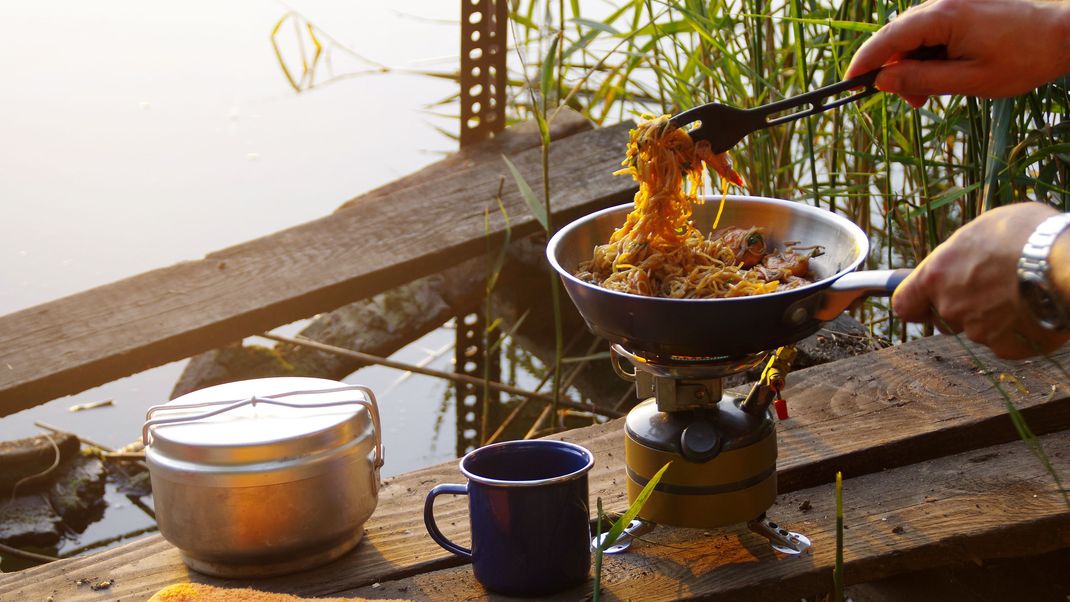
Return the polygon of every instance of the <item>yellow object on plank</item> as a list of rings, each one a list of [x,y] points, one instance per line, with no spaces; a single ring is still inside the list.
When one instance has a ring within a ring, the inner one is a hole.
[[[194,583],[182,583],[168,586],[160,590],[150,598],[148,602],[304,602],[312,599],[318,602],[362,602],[366,598],[304,598],[289,594],[281,593],[264,592],[248,588],[226,588]]]

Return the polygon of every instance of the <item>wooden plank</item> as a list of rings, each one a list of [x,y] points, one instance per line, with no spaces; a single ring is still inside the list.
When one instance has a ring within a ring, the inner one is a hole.
[[[844,570],[846,583],[866,582],[907,571],[969,563],[982,559],[1040,553],[1070,546],[1070,512],[1054,481],[1024,444],[1015,442],[844,481]],[[606,599],[680,600],[689,599],[795,601],[831,590],[835,553],[835,494],[833,485],[823,485],[780,497],[769,514],[812,538],[811,553],[796,557],[778,555],[760,537],[738,527],[709,531],[659,527],[624,554],[605,557],[602,582]],[[427,600],[477,600],[503,597],[487,595],[468,566],[415,575],[406,579],[337,592],[341,596]],[[1043,445],[1062,474],[1070,474],[1070,431],[1042,437]],[[553,597],[562,600],[589,599],[590,582]],[[801,510],[804,501],[809,503],[809,510]]]
[[[1053,552],[1010,558],[986,559],[977,563],[906,573],[875,582],[854,585],[846,589],[847,596],[860,602],[898,602],[906,600],[938,600],[942,602],[1005,602],[1010,600],[1049,601],[1066,602],[1070,586],[1070,575],[1065,569],[1070,566],[1070,546]]]
[[[423,184],[430,180],[446,177],[459,170],[471,169],[484,162],[501,162],[500,155],[511,156],[532,148],[538,147],[540,143],[538,128],[536,121],[529,121],[511,127],[494,137],[471,146],[462,147],[457,151],[411,174],[398,178],[362,195],[343,203],[339,209],[345,209],[356,204],[369,195],[381,195],[403,193],[406,189]],[[550,123],[551,139],[556,140],[581,132],[591,130],[594,124],[579,113],[567,107],[557,114],[556,118]]]
[[[942,450],[939,432],[947,432],[948,446],[978,448],[1017,438],[1009,428],[999,394],[985,383],[954,338],[935,337],[789,374],[788,388],[793,418],[779,424],[781,493],[830,482],[828,467],[849,466],[848,477],[920,459],[918,449],[936,458],[954,449]],[[423,496],[435,483],[458,482],[460,475],[454,461],[389,479],[381,492],[378,508],[366,526],[366,540],[351,554],[327,566],[288,577],[241,583],[267,590],[312,595],[327,595],[364,585],[455,565],[460,561],[431,542],[422,525]],[[61,561],[0,578],[0,599],[44,598],[54,590],[62,593],[64,601],[105,599],[72,584],[79,577],[108,576],[117,579],[107,599],[140,600],[168,584],[191,579],[219,585],[223,582],[193,575],[182,565],[178,553],[157,535],[92,556]],[[984,354],[984,361],[993,368],[1016,376],[1031,391],[1016,402],[1036,432],[1070,428],[1070,380],[1041,363],[1004,363]],[[623,471],[623,428],[619,420],[562,434],[560,438],[581,443],[593,451],[597,462],[591,473],[591,499],[601,497],[609,511],[627,507]],[[435,505],[439,523],[448,535],[464,542],[467,522],[463,500],[447,497]],[[1070,349],[1064,348],[1052,357],[1063,365],[1070,361]],[[897,400],[888,400],[890,390]]]
[[[191,261],[153,271],[0,318],[0,416],[219,346],[372,295],[486,252],[487,238],[497,245],[508,226],[493,200],[504,177],[504,202],[515,238],[538,230],[498,152],[467,154],[464,160],[428,170],[435,177],[415,180],[402,191],[389,187],[364,195],[333,215]],[[589,211],[629,200],[635,187],[630,178],[612,176],[623,155],[630,123],[568,136],[554,143],[550,154],[551,198],[558,223]],[[512,156],[519,170],[536,189],[541,181],[541,150],[531,147]]]
[[[1019,439],[1006,413],[1004,399],[981,369],[1006,381],[1002,386],[1037,435],[1070,428],[1070,378],[1058,366],[1070,366],[1070,346],[1065,346],[1051,356],[1054,364],[1044,359],[1015,362],[1001,361],[985,349],[969,344],[981,363],[979,367],[963,345],[965,339],[937,336],[854,358],[849,358],[789,375],[785,392],[792,418],[779,424],[778,484],[781,491],[790,491],[832,481],[837,469],[854,476],[975,448]]]

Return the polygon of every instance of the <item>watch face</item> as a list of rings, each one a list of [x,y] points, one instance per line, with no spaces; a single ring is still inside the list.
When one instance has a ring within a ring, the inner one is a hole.
[[[1055,330],[1066,326],[1063,316],[1064,312],[1058,301],[1047,288],[1041,278],[1032,274],[1021,279],[1020,286],[1020,293],[1039,324],[1046,329]]]

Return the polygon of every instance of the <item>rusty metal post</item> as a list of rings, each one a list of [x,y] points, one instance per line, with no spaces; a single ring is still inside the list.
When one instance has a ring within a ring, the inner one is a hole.
[[[460,143],[462,147],[485,140],[505,128],[506,47],[508,18],[507,0],[461,0],[461,19],[460,98],[461,108]],[[491,380],[500,380],[500,350],[487,359],[484,352],[486,323],[483,314],[476,312],[456,317],[455,371],[479,378],[484,377],[484,362],[488,363],[488,373]],[[493,391],[485,401],[483,387],[455,383],[456,398],[457,456],[480,446],[480,437],[490,433],[481,433],[483,403],[487,402],[491,429],[500,421],[500,395]]]
[[[460,456],[480,446],[482,438],[489,436],[489,432],[483,433],[482,423],[484,398],[487,402],[488,420],[488,430],[492,431],[502,420],[501,394],[493,390],[485,390],[483,386],[455,382],[456,400],[457,453]],[[484,353],[486,323],[481,312],[475,312],[456,318],[455,372],[483,379],[485,365],[487,369],[486,375],[489,380],[500,381],[501,375],[500,351],[496,351],[486,358]]]
[[[507,0],[461,0],[461,117],[460,142],[462,147],[488,138],[505,128],[506,47],[508,18]]]

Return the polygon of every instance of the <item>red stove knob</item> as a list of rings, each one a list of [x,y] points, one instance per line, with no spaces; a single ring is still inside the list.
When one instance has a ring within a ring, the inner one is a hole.
[[[778,419],[780,420],[784,420],[788,419],[788,411],[787,404],[786,400],[779,396],[775,400],[773,405]]]

